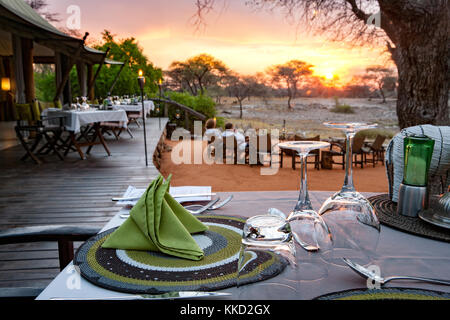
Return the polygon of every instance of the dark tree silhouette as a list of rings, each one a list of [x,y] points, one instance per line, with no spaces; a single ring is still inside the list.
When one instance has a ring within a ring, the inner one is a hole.
[[[286,15],[294,16],[317,32],[328,33],[334,41],[350,41],[356,45],[385,42],[389,52],[398,69],[398,86],[397,115],[400,128],[422,124],[449,125],[449,117],[448,99],[450,76],[450,0],[291,0],[241,0],[255,7],[284,10]],[[217,0],[196,0],[198,23],[205,13],[209,12]]]

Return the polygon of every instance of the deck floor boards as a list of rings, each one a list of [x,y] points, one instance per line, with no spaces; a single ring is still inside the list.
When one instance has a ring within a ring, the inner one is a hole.
[[[81,160],[77,153],[70,152],[63,163],[54,155],[42,157],[43,165],[36,165],[28,159],[24,162],[19,160],[25,152],[21,146],[15,146],[0,151],[0,228],[7,228],[55,224],[70,224],[104,226],[121,208],[111,201],[112,197],[122,195],[130,184],[139,187],[146,187],[159,173],[153,162],[153,155],[163,132],[159,127],[157,118],[149,118],[146,123],[149,166],[145,166],[143,129],[132,124],[133,140],[126,133],[118,140],[106,135],[105,138],[112,155],[107,156],[102,146],[95,146],[85,160]],[[13,287],[45,287],[59,272],[57,244],[49,242],[6,245],[0,245],[0,288]],[[162,130],[167,122],[165,118],[162,122]],[[81,243],[75,243],[74,248],[78,247]]]

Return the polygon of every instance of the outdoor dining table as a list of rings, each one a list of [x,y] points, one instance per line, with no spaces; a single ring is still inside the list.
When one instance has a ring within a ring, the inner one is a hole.
[[[86,152],[88,154],[94,145],[102,145],[109,156],[111,154],[103,137],[100,126],[101,122],[116,122],[121,123],[124,128],[126,128],[128,120],[126,112],[123,110],[92,110],[82,111],[70,110],[48,109],[47,113],[49,117],[65,116],[64,124],[65,130],[69,132],[70,136],[70,141],[66,148],[66,154],[74,146],[82,159],[85,159],[85,155],[81,148],[87,146],[88,148]],[[92,129],[94,133],[90,138],[87,134]],[[83,130],[82,128],[87,126],[87,129]]]
[[[113,109],[114,110],[124,110],[128,113],[138,113],[142,111],[142,105],[143,104],[140,103],[136,104],[127,104],[113,105],[109,107]],[[155,110],[155,106],[152,100],[145,100],[144,103],[144,117],[146,118],[147,116],[150,112]]]
[[[450,279],[450,247],[449,243],[429,239],[398,231],[382,224],[380,237],[373,264],[379,266],[382,276],[399,275],[421,276],[444,279]],[[266,295],[267,299],[282,300],[310,300],[322,295],[353,289],[367,289],[367,282],[347,267],[328,264],[328,275],[317,280],[299,280],[299,291],[286,290],[284,295],[275,297],[271,296],[271,287],[285,280],[288,268],[278,275],[270,279],[241,287],[240,299],[252,300],[252,296],[245,296],[245,287],[249,289],[253,286],[259,285],[263,296]],[[272,192],[221,192],[216,195],[223,199],[232,194],[234,198],[230,203],[213,213],[217,215],[228,215],[246,217],[257,215],[266,214],[269,208],[276,208],[287,213],[296,205],[298,191],[274,191]],[[75,272],[72,264],[69,264],[48,286],[37,298],[37,300],[49,300],[53,298],[64,299],[83,299],[90,298],[105,299],[113,297],[123,297],[129,294],[105,289],[95,285],[82,278],[78,287],[74,288],[68,285]],[[428,284],[420,282],[402,281],[386,283],[386,287],[426,289],[450,293],[450,286]],[[298,250],[300,272],[311,272],[307,269],[314,263],[327,263],[319,259],[321,252],[313,253],[300,249]],[[333,192],[317,191],[311,191],[310,196],[314,208],[318,209],[325,199],[330,196]],[[125,221],[118,214],[109,221],[102,231],[118,226]],[[237,299],[239,290],[234,287],[218,291],[231,293],[231,295],[220,299]],[[365,197],[376,194],[364,193]]]

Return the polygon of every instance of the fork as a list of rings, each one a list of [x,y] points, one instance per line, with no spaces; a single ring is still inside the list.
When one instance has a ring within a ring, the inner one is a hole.
[[[233,195],[231,195],[222,202],[212,206],[207,209],[208,211],[211,210],[216,210],[222,207],[232,200],[233,199]],[[194,205],[189,205],[184,208],[188,209],[200,208],[204,206],[197,204],[192,204]]]
[[[193,210],[185,209],[189,212],[194,215],[197,215],[202,213],[207,210],[220,200],[220,198],[218,198],[209,202],[209,203],[197,210]],[[120,214],[119,218],[125,219],[129,217],[131,215],[128,213],[123,213],[125,214]]]

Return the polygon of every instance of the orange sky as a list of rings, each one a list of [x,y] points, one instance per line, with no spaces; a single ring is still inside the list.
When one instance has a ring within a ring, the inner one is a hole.
[[[233,70],[245,74],[250,74],[265,70],[268,66],[286,62],[293,59],[302,60],[314,65],[315,75],[331,77],[336,74],[343,81],[350,78],[353,74],[364,72],[366,66],[385,62],[377,50],[364,48],[351,49],[339,44],[325,41],[320,37],[309,35],[279,12],[257,11],[245,5],[245,0],[227,0],[223,2],[218,0],[215,10],[206,16],[206,26],[198,32],[193,25],[191,17],[195,14],[194,0],[172,0],[168,1],[148,0],[129,0],[125,1],[113,0],[48,0],[50,12],[57,12],[61,21],[58,25],[63,27],[69,16],[66,12],[68,6],[75,4],[81,8],[81,32],[89,31],[91,38],[98,38],[102,29],[107,29],[120,38],[134,36],[143,48],[146,55],[156,66],[166,69],[173,60],[183,60],[201,53],[208,53],[223,61]]]

